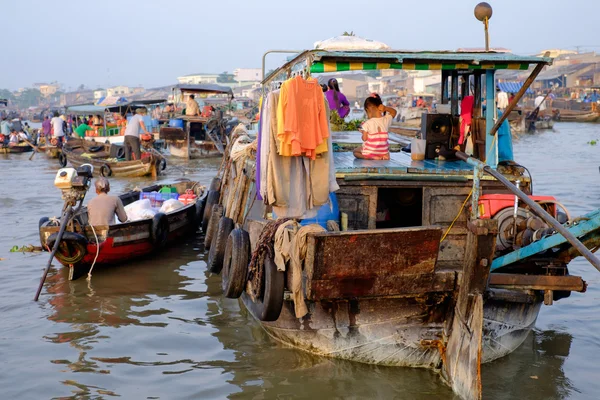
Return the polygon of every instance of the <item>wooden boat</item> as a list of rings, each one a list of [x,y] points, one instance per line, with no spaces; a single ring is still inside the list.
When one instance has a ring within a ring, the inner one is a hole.
[[[93,142],[80,139],[69,139],[67,143],[63,146],[62,153],[70,164],[77,168],[83,164],[89,163],[94,166],[94,173],[104,176],[125,177],[138,177],[150,175],[156,175],[166,167],[166,159],[161,155],[153,150],[146,152],[142,148],[142,160],[123,161],[115,157],[120,151],[118,145]],[[113,156],[111,156],[111,147],[113,150]]]
[[[172,156],[190,159],[197,158],[218,157],[222,156],[226,142],[226,137],[236,123],[237,119],[227,120],[218,112],[214,115],[189,116],[184,114],[171,114],[168,119],[162,120],[166,124],[160,128],[159,138],[165,140],[167,148]],[[231,88],[214,84],[178,84],[173,89],[182,103],[185,95],[200,95],[205,96],[210,95],[225,96],[230,103],[233,98],[233,93]]]
[[[141,192],[151,192],[158,191],[165,186],[174,187],[180,195],[191,189],[199,197],[195,202],[167,214],[158,213],[153,219],[145,219],[106,226],[97,226],[93,229],[88,224],[87,208],[83,207],[76,215],[73,222],[68,229],[56,255],[57,260],[69,269],[69,279],[75,279],[87,273],[93,264],[95,269],[110,265],[120,264],[158,252],[166,246],[174,244],[184,235],[197,229],[200,221],[206,196],[204,189],[198,182],[183,181],[167,185],[155,185],[143,188]],[[53,243],[59,228],[60,221],[53,221],[45,217],[40,220],[40,237],[42,248],[46,249]],[[141,191],[130,191],[119,196],[125,206],[139,199]]]
[[[33,151],[33,148],[31,146],[24,143],[20,143],[20,144],[14,146],[4,145],[0,146],[0,154],[15,154],[29,152]]]
[[[580,277],[569,275],[568,263],[581,253],[599,270],[600,262],[589,250],[600,244],[600,209],[581,218],[586,224],[559,224],[559,205],[552,196],[531,196],[531,178],[524,168],[513,163],[499,164],[496,155],[509,147],[511,136],[495,134],[530,85],[551,59],[540,57],[522,57],[508,53],[464,52],[341,51],[309,50],[298,54],[262,81],[267,96],[275,80],[291,78],[291,71],[330,72],[371,68],[414,69],[442,69],[442,101],[449,110],[458,110],[459,83],[473,81],[474,105],[472,130],[475,140],[474,158],[447,150],[457,145],[458,116],[451,114],[431,114],[424,118],[425,160],[415,161],[405,152],[390,153],[390,160],[361,160],[346,152],[333,153],[338,189],[335,195],[341,217],[335,211],[334,200],[324,206],[327,218],[341,224],[342,232],[327,221],[328,231],[308,234],[301,251],[301,289],[295,294],[306,303],[308,314],[298,316],[295,311],[293,268],[288,264],[284,272],[274,265],[272,254],[284,256],[275,249],[273,236],[281,220],[273,220],[273,210],[256,199],[255,156],[250,147],[261,149],[263,144],[254,143],[235,160],[226,149],[222,171],[214,180],[208,195],[203,222],[209,254],[208,261],[210,272],[221,272],[224,295],[240,300],[271,337],[288,345],[320,355],[379,365],[430,368],[439,372],[460,398],[481,399],[481,364],[505,356],[520,346],[534,327],[542,303],[548,305],[588,286]],[[483,91],[483,83],[493,81],[497,69],[525,69],[535,67],[502,116],[495,121],[495,91]],[[487,101],[485,110],[478,98]],[[445,161],[436,155],[447,154]]]
[[[57,146],[47,145],[41,145],[39,146],[38,147],[39,151],[44,153],[47,157],[54,159],[58,159],[61,152],[61,150]]]
[[[560,110],[560,113],[553,115],[553,117],[556,121],[565,122],[597,122],[600,118],[600,114],[594,111],[582,111],[564,110]]]

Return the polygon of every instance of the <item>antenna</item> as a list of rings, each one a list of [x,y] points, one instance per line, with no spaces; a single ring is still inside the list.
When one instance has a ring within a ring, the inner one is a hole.
[[[484,26],[485,36],[485,50],[490,52],[489,41],[489,36],[488,27],[489,19],[491,19],[493,12],[492,8],[490,4],[486,2],[482,2],[477,4],[474,10],[474,15],[478,20],[483,22]]]

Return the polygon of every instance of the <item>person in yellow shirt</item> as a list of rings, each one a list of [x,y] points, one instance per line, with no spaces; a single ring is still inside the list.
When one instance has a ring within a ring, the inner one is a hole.
[[[188,99],[186,103],[186,106],[185,115],[191,116],[195,116],[200,115],[199,105],[198,104],[195,100],[195,95],[191,94]]]

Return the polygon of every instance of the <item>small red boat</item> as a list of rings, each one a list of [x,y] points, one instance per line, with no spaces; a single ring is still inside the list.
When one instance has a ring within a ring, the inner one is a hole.
[[[143,188],[141,192],[157,192],[164,187],[173,188],[179,194],[188,197],[195,195],[197,199],[176,210],[165,214],[160,212],[150,219],[145,219],[106,226],[96,226],[92,228],[88,223],[87,207],[81,208],[67,227],[55,256],[60,263],[69,268],[69,279],[74,280],[89,272],[92,265],[96,268],[113,264],[118,264],[158,252],[186,234],[195,231],[201,222],[206,196],[205,190],[198,182],[182,181],[167,185],[155,185]],[[60,220],[43,217],[38,224],[41,244],[44,250],[52,249],[60,228]],[[125,206],[132,203],[140,198],[140,191],[131,191],[119,196]]]

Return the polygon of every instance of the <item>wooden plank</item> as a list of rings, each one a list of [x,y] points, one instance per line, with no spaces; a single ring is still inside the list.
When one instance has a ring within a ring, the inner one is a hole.
[[[536,290],[563,290],[570,291],[585,292],[587,288],[586,282],[580,276],[560,276],[538,275],[506,274],[492,273],[489,279],[489,286],[494,287],[509,289]]]
[[[490,268],[495,249],[497,230],[497,220],[475,220],[468,223],[468,230],[464,266],[451,325],[448,327],[449,337],[442,368],[442,374],[452,387],[454,392],[464,399],[481,399],[482,393],[481,386],[481,360],[483,325],[483,294],[486,288]]]
[[[312,269],[311,274],[307,276],[307,297],[312,300],[366,296],[383,296],[409,293],[414,293],[417,287],[427,292],[434,279],[434,269],[436,264],[441,234],[441,227],[420,227],[338,232],[330,232],[313,235],[314,242],[309,241],[309,246],[315,247],[307,253],[314,255],[310,263]]]

